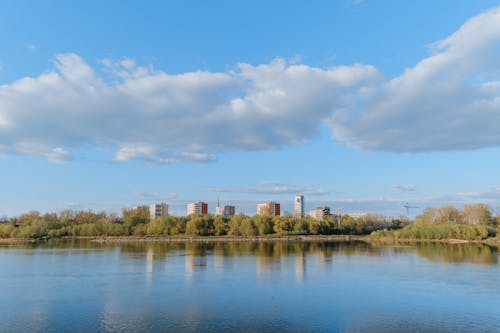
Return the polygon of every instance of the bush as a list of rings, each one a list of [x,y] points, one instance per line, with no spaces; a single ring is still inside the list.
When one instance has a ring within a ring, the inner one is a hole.
[[[482,225],[450,224],[432,224],[420,222],[415,223],[397,231],[379,231],[371,233],[371,238],[373,239],[390,238],[416,240],[439,240],[450,239],[473,240],[483,240],[489,237],[493,237],[497,234],[494,228]]]
[[[15,227],[10,224],[2,223],[4,224],[0,225],[0,238],[10,238],[15,228]]]

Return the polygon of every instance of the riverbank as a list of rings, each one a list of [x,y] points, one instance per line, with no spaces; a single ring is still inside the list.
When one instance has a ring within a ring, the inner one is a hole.
[[[401,244],[418,243],[433,243],[456,244],[479,244],[500,245],[500,240],[495,238],[495,239],[474,240],[454,239],[456,238],[444,239],[421,239],[399,238],[395,239],[395,238],[388,237],[374,238],[370,238],[368,235],[365,240],[366,241],[371,243],[392,244],[396,244],[403,243]]]
[[[269,242],[282,241],[286,242],[290,241],[299,242],[323,242],[327,241],[336,242],[340,242],[361,241],[376,244],[396,244],[429,243],[462,244],[470,243],[485,244],[496,246],[500,246],[500,238],[496,237],[479,240],[447,239],[418,239],[400,238],[396,239],[391,237],[373,238],[368,235],[360,236],[362,235],[266,235],[264,236],[168,236],[164,237],[154,236],[68,236],[57,238],[25,239],[5,238],[0,240],[0,244],[11,244],[34,243],[45,242],[51,240],[88,240],[98,243],[115,243],[138,242],[242,242]]]
[[[6,238],[0,238],[0,244],[9,244],[34,243],[38,242],[40,240],[32,239],[24,239]]]
[[[265,236],[168,236],[164,237],[154,236],[68,236],[56,238],[26,239],[20,239],[10,238],[0,239],[0,244],[32,243],[45,242],[51,240],[89,240],[93,242],[100,243],[133,242],[260,242],[283,241],[301,241],[305,242],[320,241],[336,241],[341,242],[358,241],[362,241],[366,240],[368,236],[349,235],[288,235],[284,236],[280,235],[267,235]]]
[[[346,235],[288,235],[284,236],[280,235],[267,235],[265,236],[170,236],[166,237],[148,236],[143,236],[139,237],[133,236],[120,236],[98,237],[72,237],[72,239],[90,239],[94,242],[104,243],[109,242],[257,242],[280,241],[302,241],[306,242],[317,241],[343,241],[347,242],[352,241],[364,241],[368,236]]]

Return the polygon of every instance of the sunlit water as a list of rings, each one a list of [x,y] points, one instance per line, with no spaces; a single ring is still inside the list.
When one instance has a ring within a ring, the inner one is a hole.
[[[312,242],[220,243],[133,243],[99,244],[88,241],[51,242],[40,245],[0,245],[0,332],[142,332],[146,331],[195,332],[247,331],[252,332],[294,331],[305,332],[500,332],[500,277],[499,254],[497,248],[483,245],[459,245],[427,244],[412,246],[377,246],[361,243]]]

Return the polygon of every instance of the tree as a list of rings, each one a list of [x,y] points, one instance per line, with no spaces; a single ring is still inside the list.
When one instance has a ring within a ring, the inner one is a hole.
[[[257,236],[259,233],[258,229],[255,224],[253,220],[253,219],[247,217],[242,220],[240,227],[240,231],[241,235],[246,236]]]
[[[294,228],[294,232],[300,234],[308,234],[310,233],[309,224],[307,220],[305,219],[299,219],[295,225]]]
[[[437,214],[437,210],[434,208],[428,208],[424,210],[424,212],[416,216],[415,221],[415,223],[432,224],[434,223],[435,218]]]
[[[253,217],[253,221],[258,230],[258,234],[261,235],[269,234],[273,233],[273,219],[269,216],[262,216],[258,215]]]
[[[37,211],[30,211],[30,212],[23,214],[19,216],[18,221],[19,225],[23,226],[27,226],[37,223],[35,222],[40,222],[43,220],[42,219],[39,212]]]
[[[242,214],[238,215],[232,216],[229,222],[229,230],[228,234],[232,236],[240,236],[242,235],[241,230],[241,226],[244,218]]]
[[[225,218],[221,216],[216,216],[213,223],[214,227],[215,235],[219,236],[226,235],[228,231],[228,226],[227,222]]]
[[[147,223],[148,221],[148,219],[138,215],[130,215],[124,218],[124,226],[127,231],[128,235],[129,234],[133,231],[131,230],[138,225]]]
[[[456,208],[450,205],[442,207],[441,207],[436,210],[436,212],[433,223],[436,224],[447,224],[451,223],[452,224],[462,223],[463,219],[463,214]]]
[[[147,235],[161,236],[162,235],[168,235],[168,233],[167,222],[165,218],[161,217],[154,220],[147,224],[147,228],[146,231]]]
[[[191,215],[189,220],[186,225],[186,234],[191,235],[199,235],[201,236],[214,235],[214,231],[213,218],[208,216],[195,215]]]
[[[493,222],[491,211],[489,207],[485,204],[480,203],[478,204],[464,205],[464,223],[472,225],[484,225],[489,224]]]
[[[273,218],[273,229],[274,233],[281,234],[287,234],[291,232],[293,232],[295,223],[296,221],[292,216],[288,216],[280,217],[276,216],[274,217]]]

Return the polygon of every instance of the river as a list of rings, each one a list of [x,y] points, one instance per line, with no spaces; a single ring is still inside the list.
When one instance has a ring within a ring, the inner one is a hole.
[[[362,242],[274,242],[178,243],[149,242],[94,243],[88,240],[52,241],[40,244],[0,244],[0,332],[270,332],[279,331],[302,332],[500,332],[500,276],[499,253],[497,248],[479,244],[425,244],[401,246],[375,245]]]

